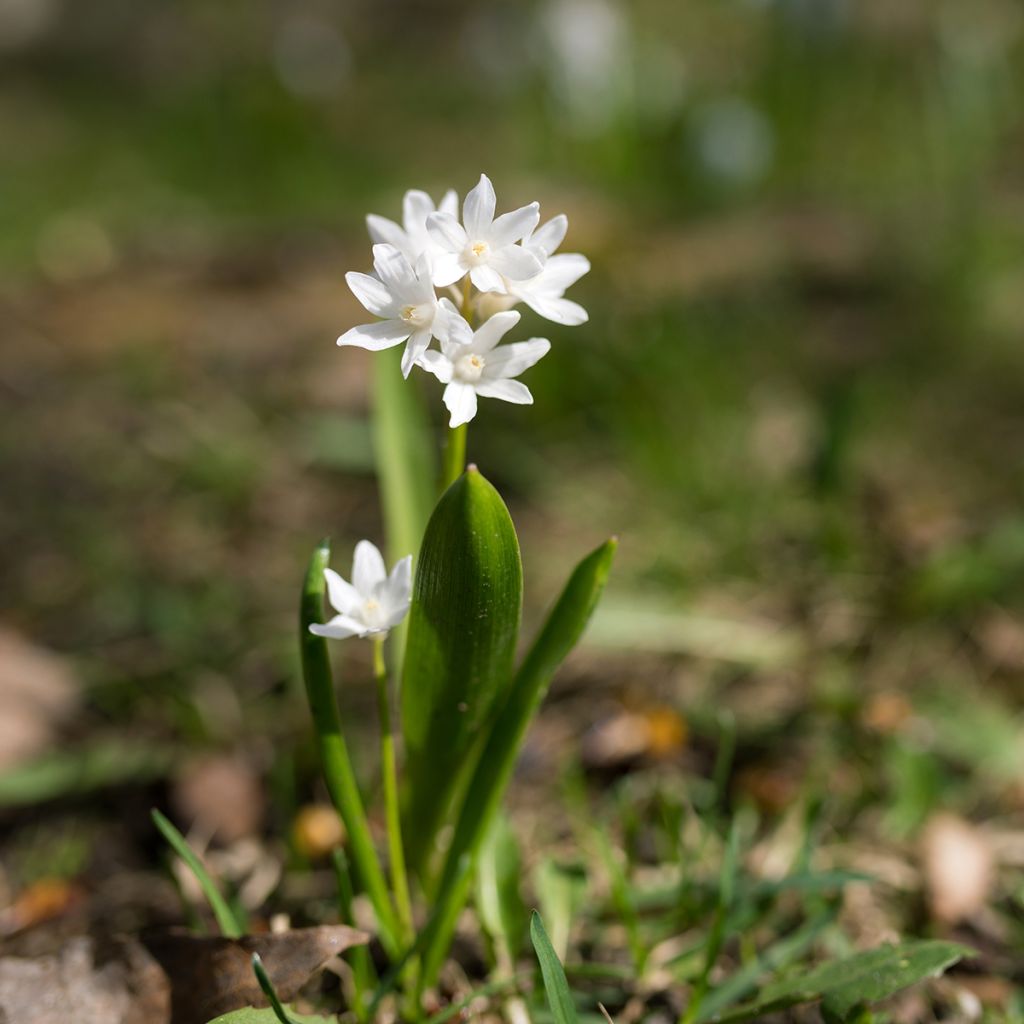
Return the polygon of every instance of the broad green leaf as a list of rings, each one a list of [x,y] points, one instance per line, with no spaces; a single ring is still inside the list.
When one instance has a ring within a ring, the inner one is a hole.
[[[168,843],[189,868],[195,877],[213,912],[222,935],[228,938],[236,938],[241,936],[244,930],[222,894],[198,857],[178,830],[160,811],[153,809],[151,813],[152,819]]]
[[[309,632],[309,624],[322,622],[325,585],[324,572],[330,557],[329,543],[325,540],[314,551],[310,561],[301,597],[299,623],[302,670],[326,783],[332,800],[346,827],[351,855],[359,878],[375,909],[382,940],[391,955],[397,953],[397,926],[387,886],[373,843],[355,776],[341,727],[326,640]]]
[[[514,834],[506,818],[496,815],[481,847],[476,874],[476,905],[483,925],[492,940],[504,953],[509,965],[513,963],[521,948],[527,917],[520,890],[521,862],[519,847]]]
[[[417,551],[434,502],[437,468],[430,424],[425,414],[415,381],[402,379],[400,367],[401,350],[395,349],[374,354],[374,445],[385,523],[389,563]]]
[[[551,943],[557,954],[564,959],[567,953],[572,921],[582,906],[586,897],[587,879],[585,869],[579,865],[562,865],[549,858],[545,858],[534,873],[534,884],[543,917],[547,922]]]
[[[247,1007],[218,1016],[207,1024],[278,1024],[279,1019],[272,1008],[259,1008]],[[335,1018],[298,1014],[286,1007],[286,1012],[289,1019],[297,1024],[330,1024]]]
[[[923,940],[883,946],[839,960],[830,961],[810,970],[775,982],[762,989],[758,998],[714,1019],[721,1023],[754,1019],[775,1010],[821,999],[823,1013],[830,1019],[844,1019],[859,1005],[878,1002],[926,978],[939,976],[944,970],[964,957],[973,955],[972,951],[961,945],[944,941]]]
[[[552,947],[539,914],[534,910],[530,925],[531,938],[540,966],[548,1003],[556,1024],[576,1024],[577,1016],[575,1007],[563,967]]]
[[[402,688],[402,723],[406,749],[407,810],[405,830],[412,863],[419,865],[424,851],[431,850],[439,821],[452,795],[452,787],[479,732],[492,720],[496,704],[506,693],[511,674],[521,610],[522,571],[517,538],[507,510],[498,493],[473,466],[443,494],[426,528],[415,576]]]
[[[447,852],[435,902],[435,913],[430,923],[425,973],[431,979],[446,951],[458,913],[466,899],[479,846],[499,806],[511,775],[525,732],[542,701],[554,673],[580,637],[605,586],[617,543],[613,538],[588,555],[578,564],[515,676],[512,687],[481,749],[456,821],[454,836]]]

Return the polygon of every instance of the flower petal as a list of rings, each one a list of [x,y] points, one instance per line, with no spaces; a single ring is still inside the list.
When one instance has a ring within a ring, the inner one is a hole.
[[[377,274],[396,300],[400,302],[416,285],[415,274],[407,256],[393,245],[381,244],[373,246],[374,268]]]
[[[434,202],[427,193],[421,190],[412,189],[406,192],[403,198],[403,223],[406,231],[411,234],[423,228],[427,217],[435,210]]]
[[[451,415],[449,425],[452,429],[470,421],[475,417],[477,409],[477,397],[473,386],[462,382],[452,382],[447,385],[443,396],[443,400]]]
[[[401,360],[401,371],[404,378],[408,378],[413,367],[428,348],[432,337],[430,330],[421,330],[412,334],[409,338]]]
[[[533,397],[527,386],[518,380],[500,378],[491,380],[483,379],[475,386],[479,396],[500,399],[515,404],[526,405],[533,404]]]
[[[470,268],[470,278],[475,287],[482,292],[503,292],[505,288],[501,275],[493,268],[485,265],[481,265]]]
[[[352,615],[362,606],[362,599],[354,586],[346,581],[333,569],[325,568],[324,572],[330,604],[337,612],[348,615]]]
[[[524,280],[535,276],[541,272],[543,265],[534,252],[519,245],[508,245],[492,252],[489,263],[497,272],[514,281]]]
[[[591,269],[590,261],[583,255],[576,253],[552,255],[547,261],[540,276],[539,286],[546,292],[556,291],[560,294],[575,283]]]
[[[563,214],[559,214],[540,227],[528,240],[528,244],[532,247],[537,247],[543,250],[549,256],[556,251],[564,239],[568,226],[568,218]]]
[[[460,253],[468,243],[468,237],[465,230],[451,214],[440,212],[434,212],[427,217],[427,230],[432,240],[445,251]]]
[[[366,218],[367,230],[372,242],[390,244],[404,251],[408,245],[409,240],[404,230],[395,222],[387,218],[374,214],[369,214]]]
[[[470,342],[469,351],[479,354],[487,353],[494,349],[507,332],[511,330],[521,319],[521,314],[513,309],[494,314],[477,329]],[[490,365],[490,359],[486,362]]]
[[[342,639],[354,636],[364,636],[367,628],[364,623],[346,615],[338,615],[322,624],[314,623],[309,626],[310,632],[321,637],[333,639]]]
[[[454,365],[451,359],[441,352],[434,350],[427,350],[422,353],[419,359],[419,365],[424,369],[432,374],[442,383],[447,384],[451,382],[454,371]]]
[[[355,272],[348,272],[345,276],[346,282],[353,293],[362,305],[370,312],[377,316],[385,318],[394,318],[397,314],[397,304],[389,291],[379,279],[366,274]]]
[[[435,250],[433,258],[433,284],[439,288],[447,287],[461,280],[466,275],[466,270],[457,254],[452,252]]]
[[[458,215],[458,207],[459,205],[457,192],[453,189],[449,189],[445,193],[437,209],[441,212],[446,213],[457,219]]]
[[[490,228],[488,238],[492,247],[499,248],[510,245],[519,241],[535,229],[539,221],[539,203],[534,202],[528,205],[511,212],[503,214],[494,221]]]
[[[408,555],[396,563],[388,577],[387,586],[387,595],[392,606],[396,607],[404,603],[407,611],[411,595],[411,572],[412,556]]]
[[[481,174],[478,184],[467,194],[463,208],[463,224],[470,239],[483,239],[488,238],[496,206],[496,197],[492,183],[485,174]]]
[[[500,378],[509,378],[517,376],[536,363],[550,351],[551,345],[547,339],[535,338],[526,341],[503,346],[490,354],[486,359],[485,378],[489,380]]]
[[[353,586],[364,599],[372,596],[377,585],[386,579],[387,574],[383,558],[378,548],[371,541],[363,540],[356,545],[353,562]]]
[[[442,297],[440,304],[445,311],[447,336],[445,340],[452,344],[463,346],[470,344],[472,339],[472,328],[456,309],[450,300]]]
[[[523,301],[539,315],[554,322],[569,326],[577,326],[589,321],[589,315],[585,309],[577,303],[559,296],[550,296],[525,292],[522,296]]]
[[[374,351],[378,351],[395,346],[406,340],[410,333],[408,324],[400,320],[387,320],[381,322],[354,327],[337,339],[338,346],[354,346]]]

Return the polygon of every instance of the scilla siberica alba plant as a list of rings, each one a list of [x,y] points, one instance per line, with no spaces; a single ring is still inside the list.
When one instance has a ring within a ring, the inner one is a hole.
[[[540,630],[516,663],[522,596],[522,568],[516,531],[501,497],[475,466],[465,467],[467,425],[477,416],[479,398],[531,405],[533,396],[519,377],[550,351],[548,339],[506,340],[522,321],[517,304],[565,326],[586,323],[587,313],[563,293],[590,269],[582,254],[557,254],[569,224],[562,214],[541,226],[538,202],[499,215],[492,182],[483,174],[462,205],[461,221],[455,192],[446,192],[438,207],[424,191],[406,192],[401,223],[369,215],[373,273],[349,272],[346,283],[374,320],[348,329],[337,343],[375,351],[375,440],[390,555],[396,561],[389,573],[380,550],[366,540],[356,546],[351,582],[329,568],[327,542],[317,548],[308,568],[301,605],[303,672],[328,789],[346,827],[354,881],[373,905],[377,935],[393,966],[375,995],[356,979],[355,1008],[362,1018],[391,985],[403,989],[402,1011],[408,1019],[420,1018],[423,992],[436,981],[493,826],[525,732],[556,670],[581,635],[607,579],[615,544],[611,539],[579,562]],[[379,711],[383,809],[387,835],[387,871],[375,845],[347,746],[333,686],[327,639],[371,641]],[[417,368],[438,379],[449,418],[439,477],[427,443],[430,428],[409,377]],[[397,682],[401,729],[393,730],[391,678]],[[324,622],[324,596],[335,613]]]

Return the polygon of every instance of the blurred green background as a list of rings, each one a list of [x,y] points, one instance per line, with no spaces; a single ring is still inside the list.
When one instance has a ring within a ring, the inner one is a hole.
[[[506,495],[520,531],[527,577],[527,621],[535,621],[577,555],[612,531],[623,541],[609,600],[567,678],[622,704],[666,703],[688,721],[695,751],[724,706],[752,730],[744,757],[786,762],[798,788],[808,766],[853,765],[850,815],[871,792],[888,800],[890,832],[905,835],[939,805],[1018,809],[1022,748],[1018,701],[1024,665],[1024,12],[1015,0],[704,0],[290,3],[0,1],[0,466],[0,573],[6,634],[70,657],[84,701],[31,756],[88,748],[97,735],[179,750],[242,747],[273,767],[292,739],[302,769],[305,716],[296,688],[293,618],[302,568],[313,542],[331,533],[343,572],[356,539],[381,537],[369,426],[368,353],[335,348],[334,338],[363,317],[342,274],[370,268],[364,214],[398,215],[405,188],[467,191],[485,170],[505,210],[538,198],[544,218],[565,211],[571,223],[565,250],[587,253],[594,269],[570,294],[591,312],[588,325],[565,330],[527,313],[524,328],[552,338],[553,353],[526,377],[537,398],[532,410],[487,401],[470,429],[469,454]],[[441,435],[440,387],[420,374],[420,386]],[[15,803],[62,791],[52,785],[4,791]],[[610,706],[598,699],[580,708],[579,733]],[[362,652],[344,667],[358,678]]]

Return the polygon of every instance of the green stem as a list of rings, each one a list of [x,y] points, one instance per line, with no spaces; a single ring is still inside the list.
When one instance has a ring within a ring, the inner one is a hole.
[[[378,703],[383,781],[392,887],[405,944],[411,944],[415,936],[412,911],[401,832],[394,736],[391,721],[387,671],[384,656],[383,634],[373,636],[373,663]]]
[[[327,788],[348,832],[350,850],[358,876],[374,907],[382,943],[390,956],[398,956],[400,947],[398,921],[376,853],[342,730],[333,685],[330,663],[325,641],[309,632],[309,624],[321,621],[325,587],[324,571],[329,559],[329,544],[325,541],[314,551],[304,584],[300,615],[300,642],[303,675],[317,739]]]
[[[466,453],[467,423],[449,430],[446,444],[444,448],[441,493],[447,490],[461,475],[465,467]]]

